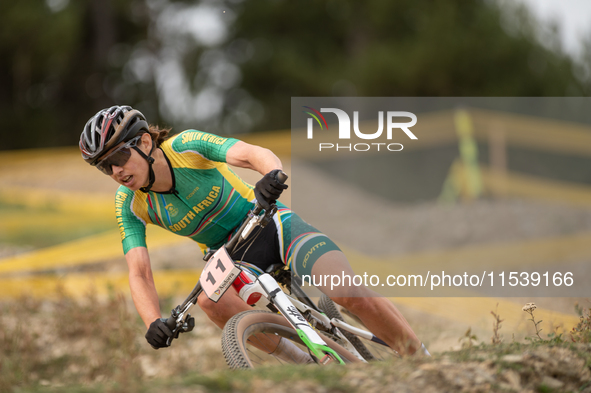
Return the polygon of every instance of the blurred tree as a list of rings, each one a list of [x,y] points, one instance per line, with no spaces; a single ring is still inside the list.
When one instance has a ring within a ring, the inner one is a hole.
[[[168,122],[178,129],[189,126],[221,133],[233,133],[289,127],[291,96],[559,96],[588,94],[588,69],[580,65],[576,76],[573,72],[573,61],[560,50],[555,30],[543,31],[524,9],[494,0],[370,0],[363,2],[347,0],[261,0],[254,2],[235,0],[218,1],[160,0],[23,0],[0,2],[0,116],[3,126],[0,149],[6,149],[76,144],[84,122],[99,109],[116,104],[130,104],[141,110],[154,123]]]
[[[347,0],[284,1],[268,0],[240,4],[226,51],[232,51],[236,42],[247,41],[252,48],[252,57],[241,65],[242,87],[263,104],[265,111],[264,121],[259,125],[260,129],[290,128],[290,96],[549,96],[584,95],[586,89],[573,73],[573,60],[561,51],[555,29],[542,29],[523,7],[490,0],[370,0],[362,2]]]
[[[153,85],[146,83],[138,83],[124,68],[134,47],[146,37],[150,20],[143,2],[130,0],[21,0],[0,2],[0,115],[3,125],[0,149],[22,148],[76,144],[84,123],[99,109],[120,102],[139,102],[142,95],[152,97],[145,107],[156,115],[157,99]]]

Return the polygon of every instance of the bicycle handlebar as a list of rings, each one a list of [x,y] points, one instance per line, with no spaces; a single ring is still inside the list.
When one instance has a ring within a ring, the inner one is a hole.
[[[166,326],[174,333],[174,331],[177,327],[177,324],[176,317],[170,316],[172,317],[167,318],[165,322]]]
[[[280,170],[276,175],[276,179],[279,183],[283,184],[287,181],[288,177],[284,172]]]

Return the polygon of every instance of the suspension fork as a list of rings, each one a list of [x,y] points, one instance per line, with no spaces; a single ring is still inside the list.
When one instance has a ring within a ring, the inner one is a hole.
[[[259,276],[250,290],[243,295],[247,297],[249,293],[258,292],[277,308],[282,315],[296,331],[301,339],[322,364],[327,364],[334,360],[338,361],[339,363],[344,364],[344,362],[338,354],[332,349],[326,345],[326,343],[312,327],[299,311],[292,303],[288,297],[281,289],[273,277],[266,273]]]

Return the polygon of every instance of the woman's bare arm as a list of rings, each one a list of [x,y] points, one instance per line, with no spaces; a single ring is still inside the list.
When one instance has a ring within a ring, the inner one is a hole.
[[[149,255],[146,247],[137,247],[128,251],[125,255],[129,270],[129,281],[132,298],[136,308],[147,328],[148,328],[153,321],[161,317],[158,295],[154,283]]]

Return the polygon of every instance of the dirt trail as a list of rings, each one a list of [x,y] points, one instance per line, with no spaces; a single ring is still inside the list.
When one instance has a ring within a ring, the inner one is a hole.
[[[290,175],[289,185],[295,183],[297,190],[289,189],[282,197],[282,201],[293,208],[305,219],[326,233],[339,243],[372,257],[410,254],[425,251],[501,242],[512,242],[591,231],[591,211],[575,207],[520,200],[481,200],[466,204],[443,206],[432,202],[410,205],[392,203],[326,175],[318,169],[302,163],[292,164],[289,159],[283,157],[286,172]],[[1,159],[0,183],[6,186],[19,186],[93,193],[110,199],[117,186],[112,180],[82,162],[75,148],[68,148],[37,154],[16,154],[9,160]],[[458,340],[468,327],[451,319],[433,316],[404,306],[399,306],[424,340],[432,343],[434,351],[458,347]],[[195,246],[188,244],[172,249],[162,249],[152,254],[154,269],[195,267]],[[535,299],[514,299],[518,304],[533,301],[551,310],[574,313],[574,301],[584,303],[583,299],[561,298],[539,298]],[[122,256],[104,264],[104,268],[110,271],[124,271],[126,266]],[[253,184],[261,177],[255,172],[237,169],[247,182]],[[473,327],[481,340],[487,341],[491,331]],[[5,247],[0,251],[7,255],[26,249],[16,250]],[[483,310],[483,315],[488,315],[491,310]]]

